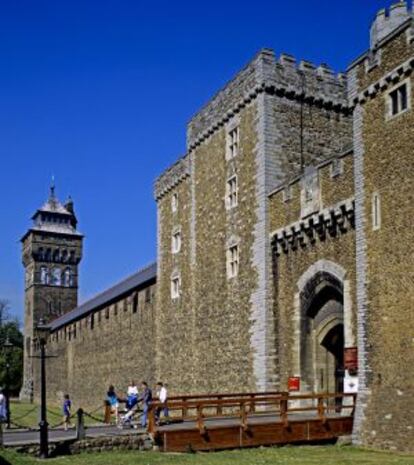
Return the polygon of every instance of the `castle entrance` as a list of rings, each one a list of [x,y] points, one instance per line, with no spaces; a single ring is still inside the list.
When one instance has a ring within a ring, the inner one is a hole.
[[[304,390],[318,392],[343,392],[344,384],[344,323],[343,292],[342,283],[333,276],[327,273],[317,273],[307,284],[301,295],[301,310],[300,353],[301,377]]]

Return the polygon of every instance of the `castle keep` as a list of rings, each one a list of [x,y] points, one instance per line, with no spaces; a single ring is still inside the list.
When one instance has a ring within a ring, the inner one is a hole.
[[[371,27],[369,50],[351,63],[346,73],[335,75],[328,66],[297,60],[286,54],[276,57],[272,50],[264,49],[194,116],[187,127],[187,152],[155,181],[155,191],[158,213],[158,261],[77,308],[77,266],[81,257],[82,236],[78,233],[72,204],[60,205],[53,192],[45,207],[35,215],[35,226],[23,237],[23,254],[26,271],[25,392],[33,384],[35,397],[39,391],[38,372],[29,360],[38,319],[44,317],[50,328],[48,350],[60,357],[49,360],[49,392],[54,400],[67,391],[83,406],[95,407],[97,388],[102,394],[109,383],[124,387],[131,377],[168,381],[171,393],[287,390],[293,379],[301,392],[359,392],[354,428],[354,442],[367,445],[412,450],[414,439],[414,371],[413,260],[410,236],[413,214],[413,157],[412,70],[414,66],[414,23],[412,13],[402,1],[378,13]],[[60,281],[54,278],[58,267],[64,274]]]

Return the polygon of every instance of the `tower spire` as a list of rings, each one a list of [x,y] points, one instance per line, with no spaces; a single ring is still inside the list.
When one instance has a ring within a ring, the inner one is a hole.
[[[55,178],[53,174],[52,173],[50,188],[50,199],[55,199]]]

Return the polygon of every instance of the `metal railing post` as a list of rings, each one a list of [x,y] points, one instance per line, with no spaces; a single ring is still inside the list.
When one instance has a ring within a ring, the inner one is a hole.
[[[84,413],[82,408],[79,408],[77,411],[76,433],[76,435],[77,441],[85,439],[86,435],[86,433],[84,423]]]

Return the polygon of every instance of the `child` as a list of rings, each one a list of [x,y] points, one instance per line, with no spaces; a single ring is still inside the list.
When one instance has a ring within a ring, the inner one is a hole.
[[[110,408],[111,414],[115,416],[116,424],[118,424],[118,415],[119,403],[118,398],[116,394],[115,389],[113,385],[110,385],[107,392],[107,403],[109,404]]]
[[[70,426],[71,427],[72,426],[70,421],[71,415],[71,408],[72,404],[71,403],[70,396],[67,394],[64,395],[63,410],[63,414],[64,428],[66,432]]]

